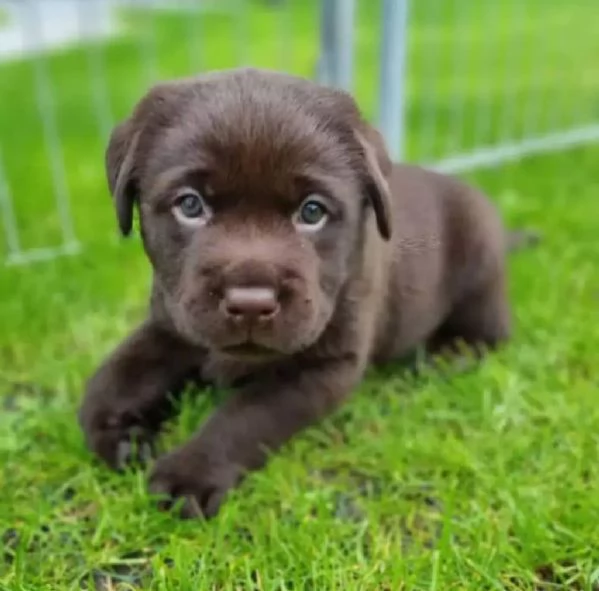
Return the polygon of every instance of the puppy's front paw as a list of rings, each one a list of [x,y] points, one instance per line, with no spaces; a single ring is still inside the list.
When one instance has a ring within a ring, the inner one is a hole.
[[[107,464],[114,469],[121,470],[132,464],[146,464],[154,456],[153,439],[153,434],[134,421],[125,414],[114,412],[90,412],[80,412],[80,419],[88,446],[97,455]]]
[[[140,427],[132,427],[126,433],[122,433],[118,440],[116,448],[116,469],[121,470],[132,464],[147,465],[154,456],[154,441],[152,436],[145,430]]]
[[[217,513],[226,494],[239,480],[240,471],[238,467],[229,463],[220,463],[216,464],[191,454],[187,454],[183,448],[158,459],[150,477],[149,489],[151,494],[160,496],[159,507],[166,510],[171,509],[177,502],[181,502],[180,509],[180,516],[185,519],[201,517],[208,518],[213,517]]]

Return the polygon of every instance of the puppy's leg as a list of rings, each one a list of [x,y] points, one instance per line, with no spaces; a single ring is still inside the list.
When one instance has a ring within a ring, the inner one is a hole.
[[[242,389],[217,410],[195,437],[181,447],[158,459],[150,480],[150,490],[154,493],[168,496],[167,507],[176,499],[183,499],[182,517],[212,516],[216,513],[227,491],[238,483],[247,471],[258,469],[266,462],[269,452],[281,447],[295,434],[335,410],[346,398],[361,376],[361,370],[355,362],[343,359],[311,366],[307,364],[286,368],[277,375],[263,376]]]
[[[498,277],[468,294],[452,311],[447,319],[430,340],[427,346],[428,353],[448,361],[453,366],[456,361],[460,369],[466,369],[473,366],[487,351],[495,348],[510,337],[511,325],[511,316],[503,278]]]
[[[137,459],[146,460],[151,453],[152,440],[161,423],[168,415],[169,405],[169,394],[181,389],[193,368],[194,352],[188,346],[148,321],[139,328],[115,350],[88,381],[85,396],[79,412],[79,421],[85,435],[88,446],[111,467],[119,469],[133,458],[133,443],[137,448],[136,453]]]

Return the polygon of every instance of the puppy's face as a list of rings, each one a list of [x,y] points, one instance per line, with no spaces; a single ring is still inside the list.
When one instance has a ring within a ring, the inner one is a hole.
[[[154,87],[138,105],[131,118],[115,128],[107,153],[108,176],[123,233],[130,232],[133,206],[138,203],[144,247],[153,266],[156,284],[175,327],[188,341],[236,357],[249,358],[291,354],[314,343],[330,321],[338,299],[359,261],[366,219],[373,210],[383,239],[390,235],[387,187],[384,178],[390,166],[379,135],[363,123],[350,96],[291,76],[253,70],[238,70]]]

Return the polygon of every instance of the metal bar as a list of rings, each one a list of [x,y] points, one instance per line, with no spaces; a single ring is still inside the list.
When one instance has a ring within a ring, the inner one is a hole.
[[[354,49],[354,29],[355,7],[355,0],[337,0],[335,36],[336,64],[336,85],[340,88],[351,92],[353,85]]]
[[[18,256],[21,252],[20,240],[18,230],[18,226],[13,206],[13,201],[4,170],[2,153],[0,150],[0,205],[2,212],[2,220],[6,238],[6,243],[8,251],[9,257]]]
[[[87,42],[86,52],[90,79],[90,88],[99,131],[104,145],[108,141],[113,125],[114,118],[112,112],[109,94],[109,87],[104,56],[103,40],[91,37]],[[110,5],[108,0],[86,0],[78,5],[79,12],[78,17],[80,24],[84,32],[83,38],[85,41],[92,31],[85,31],[87,25],[103,18],[110,18]]]
[[[321,9],[320,41],[321,47],[321,52],[317,76],[320,82],[351,92],[353,87],[354,49],[354,34],[355,0],[322,0]]]
[[[332,76],[331,72],[332,68],[332,50],[331,46],[333,35],[332,29],[334,17],[332,0],[321,0],[320,33],[320,53],[317,65],[316,77],[319,83],[324,84],[331,84]]]
[[[57,125],[52,85],[46,62],[41,52],[36,51],[33,62],[38,109],[44,131],[44,135],[54,187],[55,198],[64,244],[76,243],[74,228],[70,208],[70,200],[60,136]],[[32,35],[36,37],[42,46],[43,31],[36,8],[36,3],[30,0],[27,4]]]
[[[81,250],[79,244],[73,243],[61,247],[51,248],[47,248],[31,249],[10,255],[9,256],[6,262],[6,266],[13,266],[24,265],[37,262],[49,261],[62,256],[70,256],[78,254]]]
[[[490,168],[504,163],[518,160],[524,157],[540,154],[556,152],[569,149],[575,147],[599,142],[599,124],[546,135],[535,138],[531,138],[515,143],[481,148],[470,153],[461,154],[435,162],[423,164],[423,167],[446,173],[459,173],[484,168]]]
[[[385,138],[391,157],[397,160],[402,159],[405,155],[405,140],[406,82],[407,76],[406,67],[407,45],[408,11],[409,0],[383,0],[383,15],[381,59],[379,118],[379,126]]]

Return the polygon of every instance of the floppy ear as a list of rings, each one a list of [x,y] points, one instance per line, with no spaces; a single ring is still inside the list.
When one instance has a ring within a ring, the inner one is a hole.
[[[379,131],[368,125],[355,133],[362,150],[364,159],[366,192],[374,211],[378,230],[383,239],[389,240],[392,232],[392,219],[390,191],[388,181],[392,168],[392,163],[389,156],[382,136]]]
[[[135,130],[130,119],[117,125],[112,131],[105,156],[106,174],[110,191],[113,197],[120,231],[123,236],[127,236],[131,233],[133,222],[133,213],[134,205],[137,199],[137,190],[135,174],[135,163],[139,132]]]

